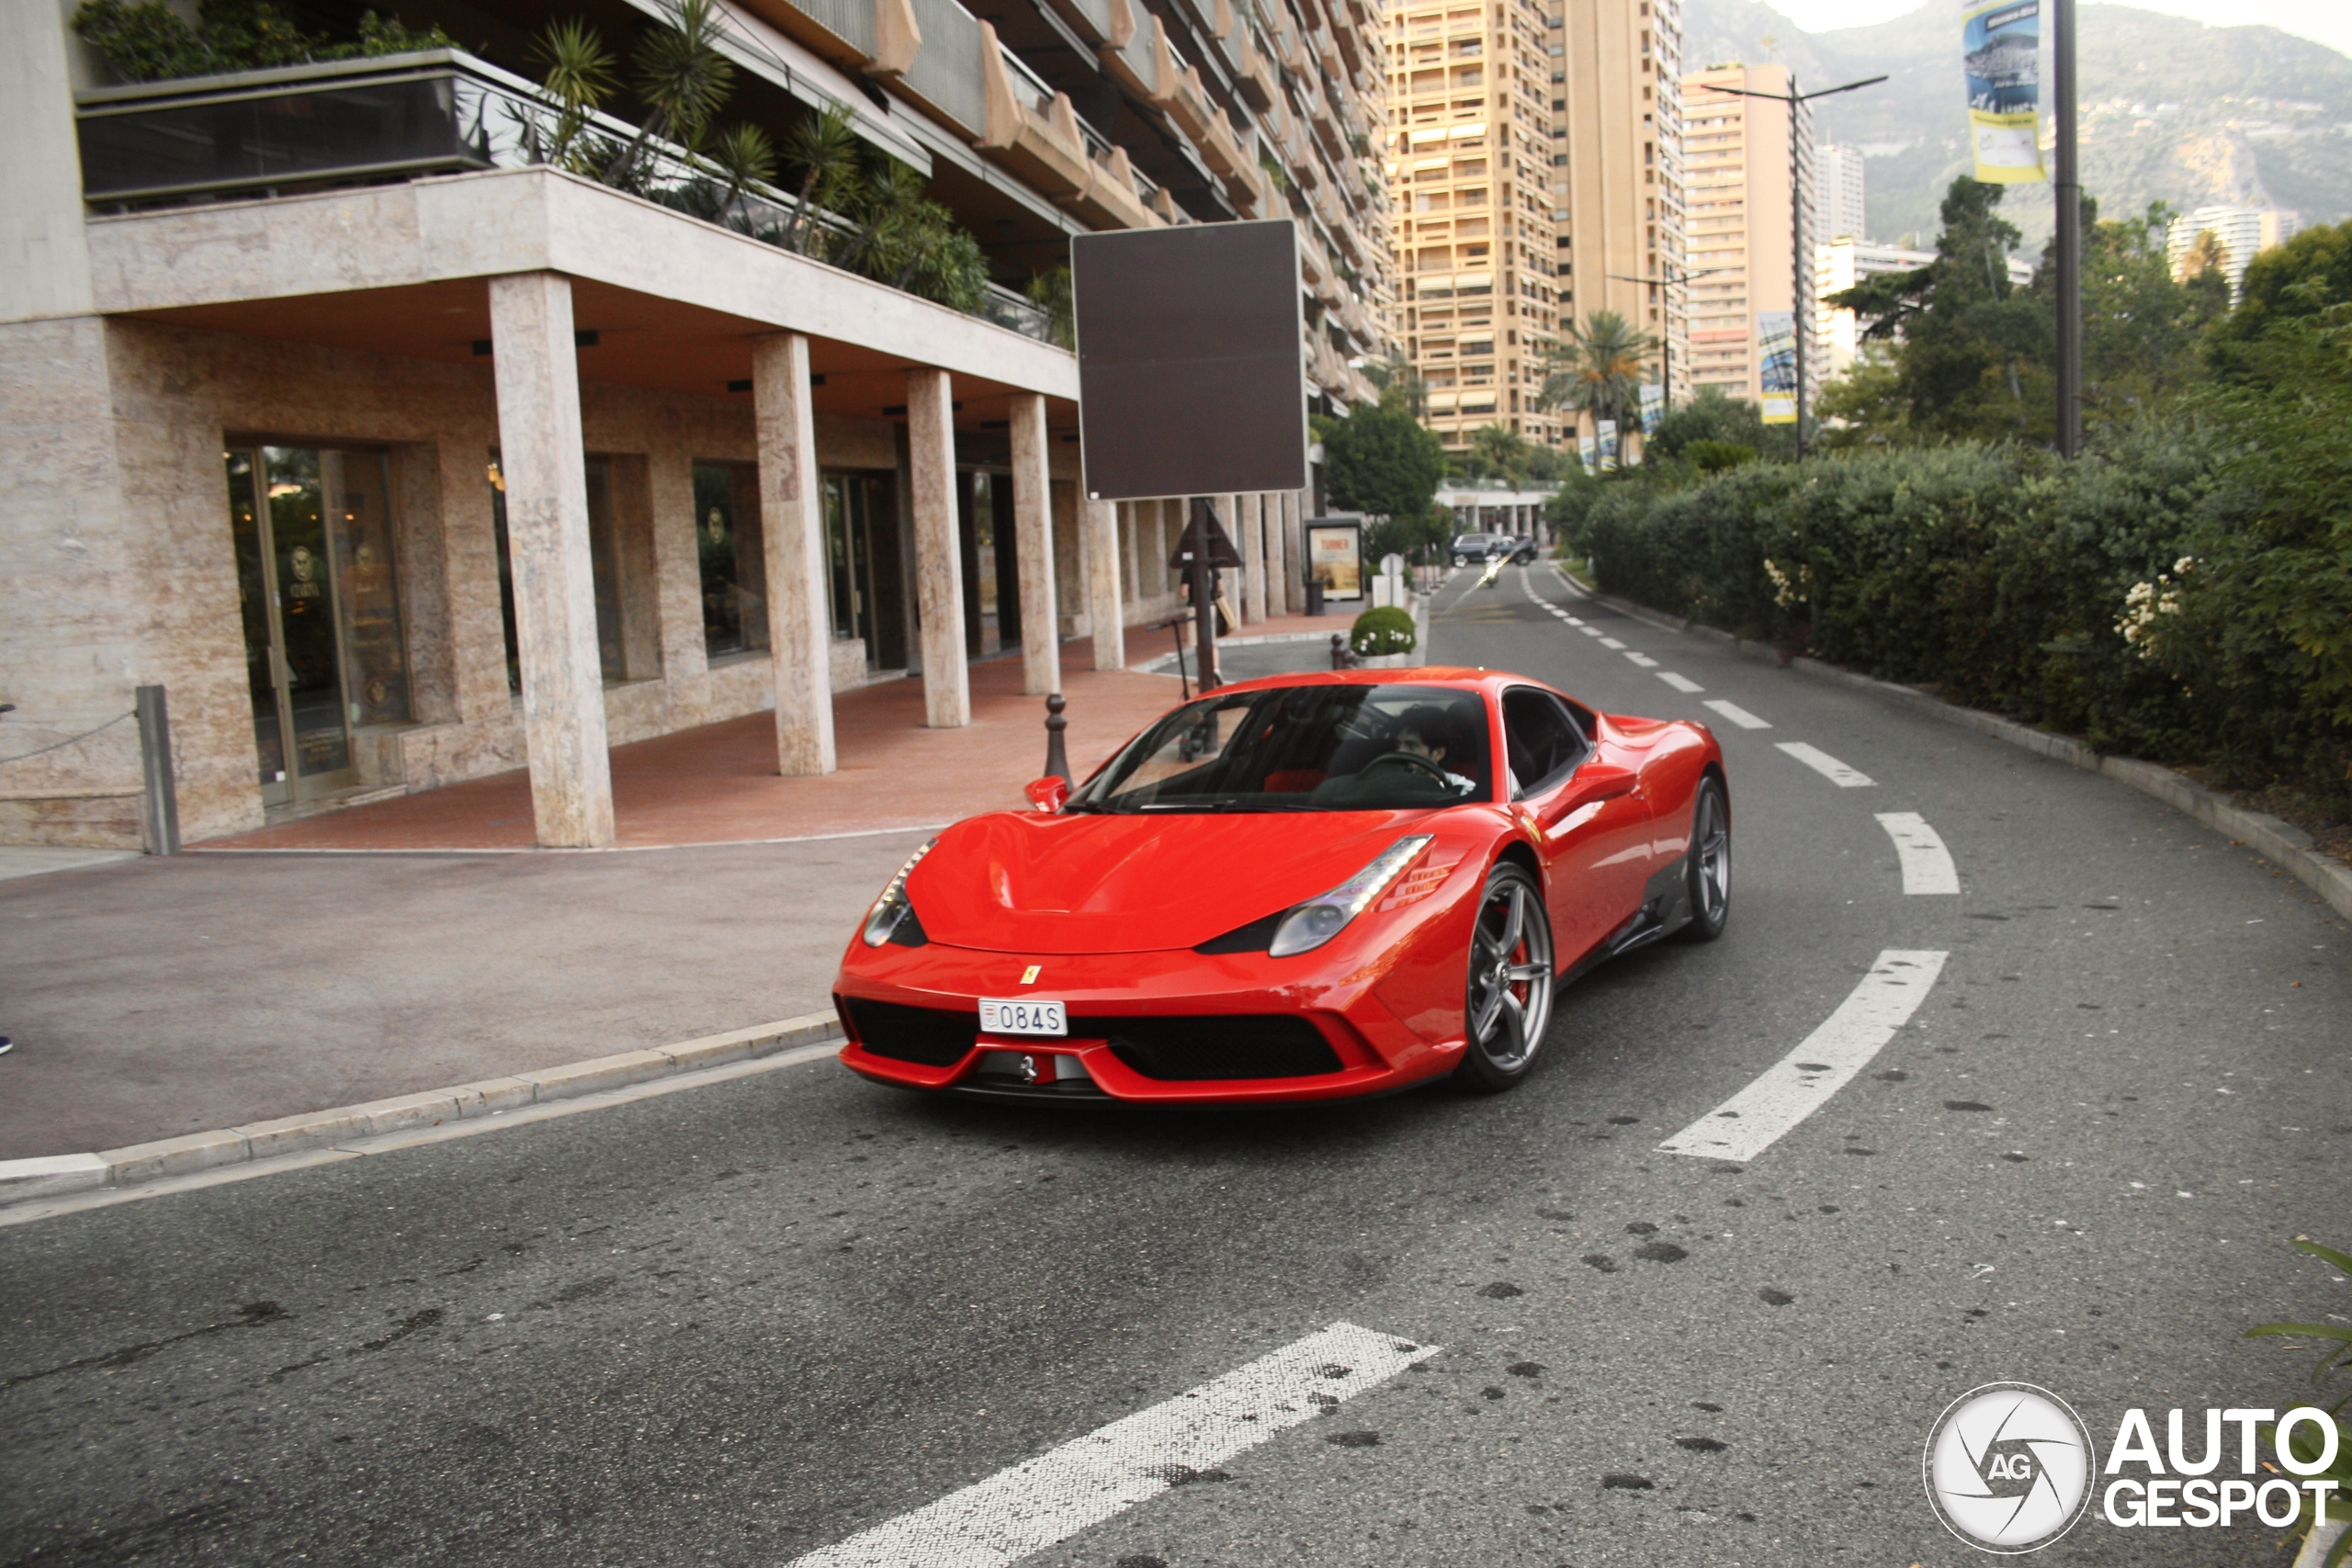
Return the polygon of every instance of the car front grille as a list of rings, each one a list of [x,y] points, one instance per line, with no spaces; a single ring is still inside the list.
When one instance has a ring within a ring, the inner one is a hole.
[[[1321,1076],[1340,1072],[1344,1064],[1320,1032],[1304,1019],[1284,1015],[1212,1015],[1184,1017],[1072,1018],[1069,1021],[1072,1037],[1107,1039],[1111,1052],[1127,1067],[1144,1077],[1165,1081],[1285,1078]]]
[[[978,1032],[977,1010],[928,1008],[837,996],[836,1002],[861,1047],[875,1055],[930,1066],[953,1066],[973,1047]]]

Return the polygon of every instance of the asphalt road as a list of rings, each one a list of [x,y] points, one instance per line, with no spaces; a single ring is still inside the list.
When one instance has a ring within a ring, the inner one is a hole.
[[[2071,1401],[2104,1451],[2123,1409],[2300,1403],[2307,1357],[2240,1334],[2258,1320],[2352,1313],[2352,1288],[2283,1244],[2298,1232],[2341,1242],[2352,1101],[2342,1062],[2352,1018],[2342,923],[2258,860],[2146,798],[1870,697],[1580,604],[1613,650],[1535,604],[1568,595],[1548,570],[1511,571],[1487,591],[1457,573],[1433,620],[1433,656],[1541,676],[1613,711],[1703,718],[1726,699],[1773,728],[1722,724],[1736,823],[1732,929],[1717,944],[1647,949],[1564,992],[1542,1067],[1518,1093],[1490,1100],[1436,1090],[1339,1110],[1244,1115],[1047,1114],[933,1103],[866,1086],[825,1062],[464,1141],[0,1229],[0,1563],[783,1563],[937,1500],[1342,1320],[1435,1354],[1029,1560],[1108,1568],[1355,1564],[1951,1564],[1978,1560],[1933,1518],[1920,1489],[1920,1448],[1938,1412],[1974,1384],[2025,1380]],[[1861,1074],[1745,1165],[1658,1152],[1807,1040],[1889,949],[1948,953],[1929,996]],[[2277,1529],[2120,1530],[2093,1517],[2039,1558],[2052,1564],[2278,1563]],[[1917,812],[1950,849],[1960,894],[1907,895],[1882,812]],[[1849,789],[1776,748],[1808,744],[1874,781]]]

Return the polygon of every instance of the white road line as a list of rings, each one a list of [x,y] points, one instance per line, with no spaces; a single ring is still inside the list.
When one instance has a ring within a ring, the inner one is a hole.
[[[1736,1161],[1752,1160],[1826,1102],[1871,1061],[1926,998],[1949,954],[1940,951],[1887,950],[1879,954],[1870,972],[1834,1013],[1787,1056],[1713,1111],[1658,1145],[1662,1152]]]
[[[1798,742],[1781,742],[1775,748],[1820,773],[1842,788],[1869,787],[1875,785],[1872,779],[1807,743]]]
[[[1879,813],[1876,818],[1897,846],[1905,895],[1958,895],[1960,888],[1955,865],[1945,845],[1930,825],[1917,813]]]
[[[1580,628],[1588,637],[1601,637],[1604,634],[1600,628],[1589,626],[1585,626]]]
[[[1702,705],[1744,729],[1758,729],[1773,728],[1770,724],[1727,699],[1713,699]]]
[[[1620,640],[1604,636],[1601,639],[1601,646],[1611,649],[1622,650],[1627,646]]]
[[[1374,1387],[1437,1350],[1340,1321],[1160,1404],[1137,1412],[942,1499],[796,1560],[794,1568],[999,1568],[1062,1541],[1339,1404]]]
[[[1582,627],[1586,625],[1578,618],[1563,611],[1556,611],[1567,624],[1574,626]]]
[[[1700,693],[1705,690],[1702,686],[1674,671],[1659,671],[1657,677],[1678,692],[1688,694]]]
[[[1658,662],[1645,654],[1636,651],[1627,650],[1624,655],[1627,660],[1642,669],[1654,669]]]

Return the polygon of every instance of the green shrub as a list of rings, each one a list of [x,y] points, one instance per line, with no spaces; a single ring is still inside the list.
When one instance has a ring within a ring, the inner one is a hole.
[[[1400,607],[1382,606],[1364,611],[1354,622],[1350,637],[1350,646],[1359,657],[1378,657],[1412,652],[1417,644],[1417,631],[1411,615]]]
[[[2310,1380],[2322,1388],[2352,1368],[2352,1330],[2335,1323],[2279,1322],[2259,1325],[2246,1332],[2246,1337],[2285,1337],[2317,1343],[2322,1350]],[[2327,1517],[2339,1520],[2345,1516],[2344,1489],[2352,1487],[2352,1443],[2340,1446],[2334,1462],[2315,1474],[2338,1483]],[[2352,1273],[2352,1257],[2299,1235],[2291,1244],[2301,1251],[2318,1258],[2338,1272]],[[2290,1440],[2298,1463],[2314,1463],[2323,1452],[2322,1440],[2312,1433],[2307,1424],[2298,1424]],[[2324,1558],[2324,1568],[2339,1568],[2352,1553],[2352,1531],[2339,1538]],[[2306,1534],[2321,1521],[2319,1512],[2306,1500],[2296,1517]],[[2345,1394],[2324,1408],[2341,1426],[2342,1412],[2352,1397]],[[2258,1428],[2263,1436],[2276,1442],[2276,1424],[2266,1424]]]
[[[1684,448],[1683,455],[1703,473],[1717,473],[1756,460],[1758,454],[1754,446],[1739,442],[1699,439]]]

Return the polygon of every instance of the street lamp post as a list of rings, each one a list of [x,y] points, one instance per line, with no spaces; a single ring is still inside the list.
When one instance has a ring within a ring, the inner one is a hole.
[[[1806,341],[1810,329],[1804,309],[1810,257],[1805,254],[1802,160],[1797,110],[1811,100],[1849,92],[1888,80],[1883,74],[1807,94],[1798,94],[1792,72],[1787,95],[1702,85],[1703,91],[1771,100],[1788,107],[1792,243],[1792,336],[1795,355],[1796,449],[1800,460],[1806,455]]]
[[[2076,134],[2075,0],[2053,0],[2056,142],[2055,227],[2058,448],[2063,457],[2072,459],[2080,454],[2083,436],[2082,411],[2081,195]]]
[[[1608,274],[1610,278],[1668,288],[1688,283],[1691,278],[1736,269],[1723,267],[1691,270],[1680,269],[1671,263],[1660,264],[1679,276],[1672,277],[1654,277],[1644,276]],[[1663,324],[1668,329],[1660,335],[1662,389],[1662,412],[1670,410],[1671,298],[1665,301],[1667,309],[1663,315]]]

